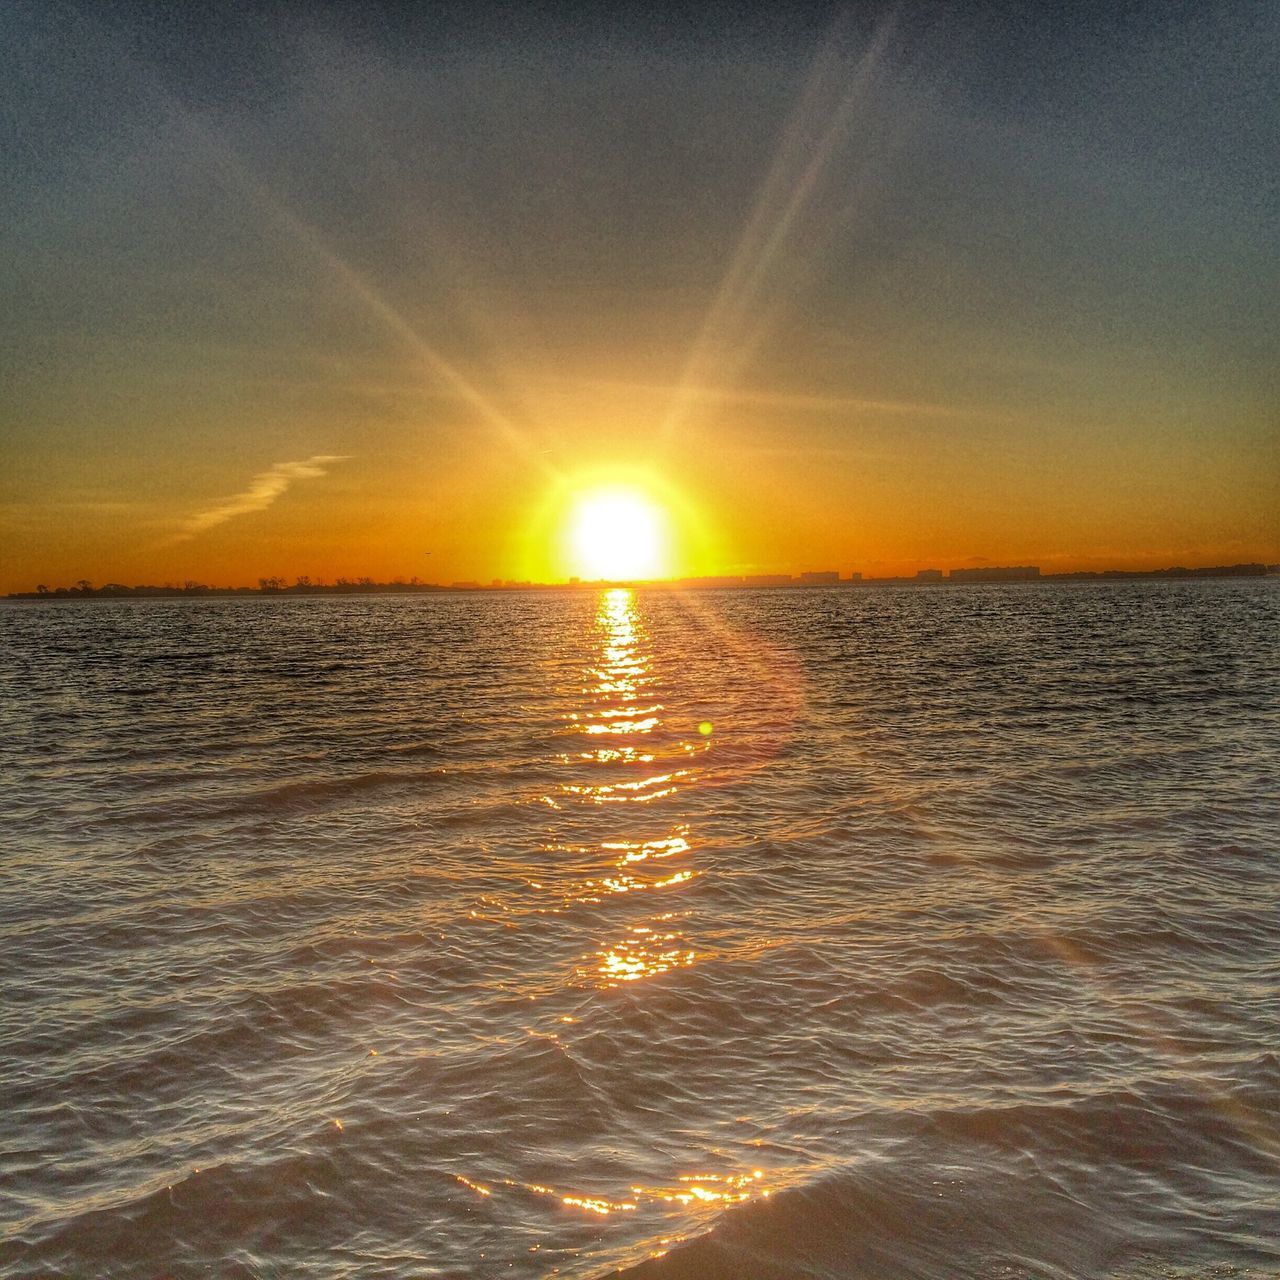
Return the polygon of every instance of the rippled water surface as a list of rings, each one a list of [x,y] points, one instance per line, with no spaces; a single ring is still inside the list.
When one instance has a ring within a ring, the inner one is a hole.
[[[0,1275],[17,1276],[591,1277],[638,1265],[637,1277],[1180,1277],[1280,1275],[1280,581],[704,592],[632,591],[0,605],[3,883],[0,887]]]

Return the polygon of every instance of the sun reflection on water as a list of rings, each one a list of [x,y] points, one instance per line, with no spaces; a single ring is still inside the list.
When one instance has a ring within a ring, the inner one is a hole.
[[[628,812],[647,812],[634,807],[666,804],[694,779],[696,771],[687,765],[620,777],[618,772],[674,758],[687,762],[695,742],[666,740],[662,716],[665,706],[655,686],[651,648],[632,589],[616,588],[602,592],[594,624],[601,640],[597,658],[587,669],[586,708],[568,718],[571,725],[586,736],[609,735],[609,745],[581,753],[577,759],[609,770],[605,780],[565,782],[559,790],[556,806],[567,801],[595,806],[615,806],[619,820]],[[593,850],[610,863],[605,873],[580,882],[571,892],[577,901],[594,901],[648,891],[673,892],[699,876],[697,868],[672,864],[670,860],[688,858],[695,848],[689,824],[680,822],[654,832],[627,830],[601,842]],[[675,923],[682,913],[667,911],[628,924],[620,937],[602,943],[581,973],[594,984],[608,987],[639,980],[695,963],[699,956]]]
[[[655,918],[648,924],[631,926],[626,935],[611,947],[599,953],[599,972],[608,985],[635,981],[677,968],[692,965],[698,957],[694,949],[681,947],[682,935],[677,931],[662,928],[663,924],[672,917],[673,913]]]
[[[583,668],[582,704],[562,717],[568,734],[611,734],[616,740],[590,751],[564,753],[558,760],[573,776],[529,798],[558,812],[556,836],[539,846],[543,857],[522,882],[537,897],[516,903],[503,896],[481,895],[471,916],[510,926],[522,914],[558,914],[605,903],[646,901],[649,893],[661,894],[663,911],[618,923],[611,908],[614,936],[601,938],[573,970],[578,983],[609,988],[689,966],[703,958],[678,925],[688,912],[667,909],[671,894],[701,878],[704,870],[690,864],[696,845],[690,823],[669,817],[669,802],[698,780],[701,770],[689,755],[709,751],[709,742],[663,731],[663,703],[656,695],[652,648],[632,589],[616,588],[602,592],[594,622],[599,648]],[[593,831],[607,822],[603,838],[580,839],[581,830]]]
[[[641,842],[618,841],[614,842],[603,842],[601,848],[611,851],[620,851],[623,855],[623,861],[630,863],[646,860],[650,858],[664,858],[689,851],[691,846],[687,838],[688,827],[678,828],[676,833],[669,837]]]
[[[593,751],[580,753],[579,759],[594,761],[600,763],[652,763],[657,757],[651,752],[646,752],[634,747],[625,746],[601,747]]]
[[[710,723],[693,717],[677,732],[662,720],[667,707],[658,688],[652,646],[633,590],[619,587],[602,593],[594,622],[599,647],[582,669],[581,703],[563,717],[564,733],[580,743],[602,734],[587,750],[568,749],[558,760],[568,774],[537,797],[557,811],[538,866],[524,881],[535,905],[501,909],[575,914],[593,940],[574,968],[575,985],[607,989],[634,984],[696,965],[707,956],[692,943],[692,912],[681,892],[708,874],[695,862],[698,838],[679,797],[707,780],[699,758],[710,749]],[[709,1172],[696,1156],[695,1172],[670,1174],[662,1183],[581,1188],[502,1178],[480,1181],[458,1174],[457,1181],[478,1196],[508,1195],[544,1198],[562,1211],[604,1217],[616,1214],[707,1211],[769,1193],[763,1170]],[[560,1014],[554,1031],[528,1030],[565,1048],[559,1037],[578,1020],[573,1014]]]
[[[679,779],[687,775],[688,771],[677,771],[672,773],[660,774],[637,780],[600,785],[582,785],[566,784],[561,788],[562,794],[582,796],[589,802],[598,804],[636,802],[646,802],[675,793]]]
[[[639,1185],[630,1186],[628,1198],[565,1191],[540,1183],[503,1178],[499,1184],[513,1191],[551,1199],[570,1210],[581,1210],[600,1216],[621,1212],[634,1212],[646,1205],[677,1204],[692,1209],[738,1203],[755,1197],[768,1198],[772,1190],[763,1184],[764,1171],[755,1169],[748,1172],[720,1174],[706,1172],[678,1175],[672,1184],[650,1187]],[[493,1197],[496,1188],[460,1174],[454,1174],[455,1181],[484,1198]]]
[[[631,1191],[640,1197],[685,1205],[720,1205],[740,1202],[758,1195],[767,1198],[771,1191],[762,1185],[763,1171],[756,1169],[747,1173],[735,1174],[696,1173],[678,1176],[675,1186],[653,1188],[633,1187]]]

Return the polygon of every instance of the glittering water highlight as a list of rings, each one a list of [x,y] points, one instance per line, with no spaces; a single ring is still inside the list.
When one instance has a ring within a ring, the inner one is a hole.
[[[298,600],[136,601],[2,606],[4,827],[0,1273],[14,1276],[593,1276],[638,1265],[637,1277],[1280,1275],[1280,857],[1277,583],[1235,582],[687,593],[657,590]]]

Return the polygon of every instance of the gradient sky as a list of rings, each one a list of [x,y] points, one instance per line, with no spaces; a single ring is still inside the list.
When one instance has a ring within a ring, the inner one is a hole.
[[[1024,5],[773,10],[725,4],[673,19],[615,8],[586,22],[555,8],[264,7],[258,14],[40,2],[0,10],[0,99],[5,117],[0,402],[0,591],[75,581],[253,583],[259,576],[552,577],[560,497],[588,477],[642,482],[671,500],[680,572],[914,571],[917,567],[1033,562],[1048,570],[1280,560],[1280,429],[1278,425],[1280,10],[1273,4],[1070,5],[1068,17]]]

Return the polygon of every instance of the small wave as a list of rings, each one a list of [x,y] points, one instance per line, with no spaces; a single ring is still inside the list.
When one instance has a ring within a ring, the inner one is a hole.
[[[711,1230],[600,1279],[605,1280],[854,1280],[983,1280],[1002,1275],[1030,1276],[1040,1280],[1073,1280],[1230,1274],[1258,1279],[1280,1276],[1280,1244],[1257,1233],[1257,1214],[1224,1203],[1213,1214],[1173,1213],[1156,1203],[1148,1173],[1124,1167],[1056,1164],[1031,1150],[998,1164],[970,1143],[921,1139],[901,1143],[896,1151],[725,1211]],[[1222,1271],[1214,1266],[1225,1255],[1235,1259],[1241,1270]],[[1196,1257],[1204,1258],[1204,1270],[1193,1268]]]

